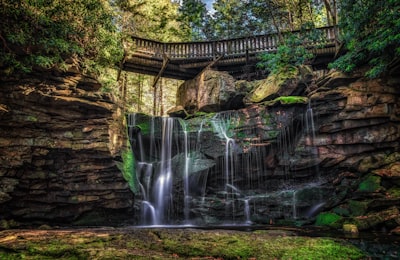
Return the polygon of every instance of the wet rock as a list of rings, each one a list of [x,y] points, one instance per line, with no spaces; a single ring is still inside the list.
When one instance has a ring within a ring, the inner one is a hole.
[[[400,179],[400,162],[395,162],[391,164],[386,168],[384,169],[378,169],[373,171],[373,173],[380,176],[384,178],[393,179]]]
[[[390,233],[396,235],[400,235],[400,226],[399,226],[395,228],[390,231]]]
[[[397,207],[391,207],[391,208],[378,212],[374,213],[370,213],[365,216],[360,216],[353,219],[359,230],[364,230],[371,229],[378,226],[379,224],[391,222],[398,224],[396,225],[400,224],[400,213]]]

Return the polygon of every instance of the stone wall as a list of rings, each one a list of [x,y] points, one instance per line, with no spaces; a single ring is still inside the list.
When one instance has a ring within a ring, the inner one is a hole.
[[[98,92],[100,85],[95,79],[80,74],[70,73],[59,74],[53,72],[33,75],[25,78],[4,78],[0,85],[0,219],[11,219],[22,222],[35,223],[69,223],[93,225],[108,223],[119,224],[128,219],[133,201],[133,195],[116,164],[116,160],[121,160],[120,151],[126,137],[121,133],[122,125],[122,117],[119,110],[109,95]],[[122,213],[122,219],[118,219],[118,213]]]

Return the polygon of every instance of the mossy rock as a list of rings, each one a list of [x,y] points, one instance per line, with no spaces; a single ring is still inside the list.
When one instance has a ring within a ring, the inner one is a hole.
[[[305,104],[308,104],[309,100],[307,97],[297,96],[282,96],[280,97],[273,99],[275,100],[267,101],[263,102],[262,104],[266,106],[273,106],[278,104],[285,105]]]
[[[0,219],[0,230],[5,229],[10,229],[19,227],[19,224],[15,221],[13,219],[9,220],[2,219],[1,221]]]
[[[359,232],[358,229],[358,227],[354,224],[343,224],[343,230],[346,234],[347,233],[355,234]]]
[[[387,194],[392,198],[400,198],[400,187],[394,187],[390,188],[388,191],[387,189]]]
[[[256,103],[261,102],[269,97],[275,95],[279,92],[280,88],[284,87],[289,80],[296,78],[299,72],[298,68],[294,67],[290,67],[290,69],[284,71],[279,73],[274,74],[270,74],[266,79],[255,82],[253,91],[248,95],[246,97],[246,101],[250,103]]]
[[[359,216],[364,215],[367,210],[368,206],[368,202],[366,201],[360,201],[350,200],[348,203],[349,208],[351,216]]]
[[[223,230],[159,229],[129,229],[103,228],[100,230],[82,229],[66,232],[62,230],[46,231],[45,238],[31,231],[13,231],[9,234],[11,239],[2,245],[0,252],[0,259],[331,259],[364,259],[368,255],[344,239],[337,239],[317,237],[308,237],[295,235],[289,231],[279,230],[262,230],[250,232]]]
[[[384,223],[388,226],[392,226],[397,223],[398,225],[398,221],[400,224],[400,214],[399,210],[395,207],[391,207],[391,208],[377,212],[370,213],[365,216],[353,217],[352,222],[357,226],[359,230],[365,230],[372,229],[378,226],[379,225],[380,226]]]
[[[328,226],[337,228],[340,227],[340,223],[339,223],[343,218],[337,214],[328,212],[323,212],[319,214],[316,219],[315,225],[320,226]]]
[[[369,174],[371,175],[367,175],[367,177],[360,183],[358,187],[358,191],[363,192],[371,193],[374,192],[379,192],[382,188],[380,184],[381,182],[381,177],[379,176],[373,175]]]
[[[347,217],[350,216],[350,212],[349,208],[342,205],[337,207],[332,210],[333,212],[333,213],[337,214],[341,216]]]

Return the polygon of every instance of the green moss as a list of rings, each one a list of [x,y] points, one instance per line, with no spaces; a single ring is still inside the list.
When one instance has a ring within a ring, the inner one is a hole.
[[[296,78],[298,74],[298,68],[292,66],[288,66],[286,70],[279,71],[278,73],[272,73],[266,78],[268,79],[258,81],[255,83],[255,87],[252,93],[249,94],[247,98],[250,102],[257,103],[262,101],[266,98],[277,93],[281,87],[285,87],[285,83],[290,79]]]
[[[398,187],[394,187],[390,189],[387,192],[390,197],[395,198],[400,198],[400,188]]]
[[[342,219],[342,217],[334,213],[326,212],[322,212],[324,213],[321,213],[317,216],[315,225],[320,226],[334,226],[336,223],[337,222]]]
[[[295,240],[291,239],[283,238],[281,243],[285,243],[287,249],[282,255],[279,259],[361,259],[366,256],[358,249],[354,247],[350,247],[343,244],[335,241],[331,239],[308,239],[300,238]]]
[[[366,211],[368,206],[368,202],[362,201],[360,201],[350,200],[348,203],[351,214],[351,216],[359,216],[364,215]]]
[[[266,106],[273,106],[277,104],[285,105],[302,104],[307,104],[309,101],[307,97],[297,96],[281,96],[277,98],[276,98],[273,100],[263,102],[262,104]]]
[[[107,231],[85,229],[71,232],[52,233],[51,231],[45,236],[16,235],[11,237],[6,244],[0,246],[0,259],[7,259],[141,259],[190,259],[194,258],[209,259],[248,259],[252,258],[263,259],[358,259],[365,257],[364,253],[344,240],[340,241],[327,238],[315,238],[299,236],[292,236],[287,231],[273,230],[267,231],[245,232],[222,230],[201,230],[141,229],[126,231],[119,231],[115,229]]]
[[[122,172],[124,179],[127,181],[130,188],[132,192],[136,193],[138,189],[137,184],[136,178],[135,163],[135,159],[133,155],[133,153],[130,147],[130,145],[122,154],[122,158],[123,162],[122,167],[119,168]]]
[[[308,99],[307,97],[297,96],[282,96],[277,98],[276,97],[275,101],[280,101],[282,105],[283,104],[306,104],[308,103]]]
[[[350,210],[346,207],[341,206],[337,207],[332,210],[333,212],[333,213],[337,214],[341,216],[346,216],[344,217],[350,216]]]
[[[358,227],[354,224],[344,224],[343,227],[343,231],[347,233],[351,233],[353,234],[358,233]]]
[[[225,232],[214,232],[212,236],[205,234],[201,237],[195,237],[185,238],[169,237],[168,239],[162,238],[164,242],[164,250],[170,252],[174,252],[181,257],[188,258],[198,256],[209,256],[214,258],[231,259],[245,259],[253,257],[260,257],[260,259],[319,259],[327,257],[330,259],[357,259],[363,256],[363,253],[354,247],[342,244],[330,239],[312,238],[303,237],[269,236],[266,232],[258,231],[256,236],[251,234],[249,235],[244,233],[236,235]]]
[[[195,117],[200,117],[211,118],[215,116],[217,114],[214,112],[209,112],[211,113],[207,112],[199,111],[197,112],[196,112],[193,114],[189,115],[186,119],[192,118]]]
[[[146,135],[150,134],[150,123],[148,122],[141,122],[141,123],[136,125],[136,127],[140,128],[141,133],[142,135]]]
[[[25,246],[25,252],[21,254],[15,252],[9,253],[2,252],[0,247],[0,258],[3,259],[56,259],[66,259],[70,260],[81,259],[89,259],[89,254],[79,249],[74,246],[67,243],[66,241],[55,240],[53,241],[49,241],[45,244],[36,243],[32,242],[28,242]],[[4,253],[5,258],[1,258]]]
[[[359,184],[358,191],[365,192],[376,192],[380,190],[381,188],[380,184],[381,182],[381,176],[369,175]]]
[[[28,115],[27,117],[26,115],[26,120],[32,122],[37,122],[38,120],[38,118],[36,116],[32,115]]]

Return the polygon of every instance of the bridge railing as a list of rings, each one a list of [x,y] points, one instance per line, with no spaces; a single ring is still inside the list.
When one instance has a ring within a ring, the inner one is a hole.
[[[139,55],[157,59],[162,59],[165,53],[170,59],[212,59],[223,54],[226,57],[244,56],[250,53],[253,54],[263,52],[268,52],[275,51],[279,45],[279,35],[275,33],[270,34],[214,41],[191,42],[171,43],[165,43],[132,36],[134,53]],[[330,45],[335,43],[335,31],[334,27],[323,27],[316,29],[322,33],[321,39],[317,41],[313,41],[305,42],[305,47],[313,47],[321,45]],[[292,33],[300,35],[303,32],[297,31]]]

